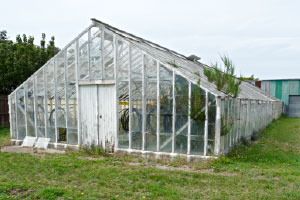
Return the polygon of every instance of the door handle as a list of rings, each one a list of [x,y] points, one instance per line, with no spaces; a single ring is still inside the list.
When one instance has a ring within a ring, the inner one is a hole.
[[[102,118],[102,115],[100,115],[99,118]]]

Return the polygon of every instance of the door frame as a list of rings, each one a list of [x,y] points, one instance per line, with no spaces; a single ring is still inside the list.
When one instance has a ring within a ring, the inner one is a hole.
[[[114,95],[113,93],[114,98],[115,98],[113,103],[116,105],[112,105],[115,107],[115,118],[113,123],[115,123],[115,129],[113,134],[114,140],[114,152],[117,148],[118,140],[117,136],[118,128],[118,105],[117,92],[117,88],[116,81],[114,80],[80,80],[78,83],[79,89],[80,91],[80,86],[92,85],[96,85],[97,87],[97,99],[96,103],[97,111],[96,110],[97,116],[97,143],[98,147],[100,145],[99,143],[100,137],[99,139],[100,129],[99,124],[100,126],[99,119],[99,104],[98,95],[99,97],[98,91],[98,87],[101,85],[114,85],[113,89]],[[80,132],[79,130],[80,136],[79,134],[80,139],[82,136],[81,130]],[[82,138],[81,141],[80,145],[83,145],[83,140]],[[79,101],[78,104],[80,104],[83,102]],[[80,120],[83,120],[82,119],[80,116]],[[82,106],[80,105],[79,105],[80,107]],[[81,113],[78,114],[81,115]],[[81,121],[80,122],[77,123],[81,123]]]

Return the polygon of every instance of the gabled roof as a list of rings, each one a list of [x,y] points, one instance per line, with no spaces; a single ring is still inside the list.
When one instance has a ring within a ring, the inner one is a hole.
[[[196,83],[198,80],[200,74],[200,83],[202,87],[210,91],[217,96],[223,97],[228,96],[222,92],[217,90],[215,84],[209,82],[203,72],[203,67],[210,67],[206,65],[197,61],[191,61],[185,56],[181,54],[152,42],[119,29],[112,26],[103,22],[93,18],[92,20],[94,24],[102,26],[116,34],[122,38],[128,41],[148,54],[157,59],[164,64],[173,67],[168,63],[176,63],[176,70],[182,74],[190,80]],[[261,100],[266,101],[279,101],[268,93],[260,89],[253,85],[243,81],[240,87],[240,92],[238,98],[249,99]]]
[[[220,91],[218,91],[214,83],[209,82],[203,72],[203,68],[208,66],[204,64],[197,61],[193,61],[189,60],[186,56],[147,40],[124,31],[116,28],[110,25],[100,21],[96,19],[91,19],[93,24],[88,27],[74,39],[69,42],[61,51],[65,50],[85,33],[89,29],[94,26],[98,26],[103,27],[108,30],[115,34],[119,37],[127,41],[147,54],[158,60],[163,64],[173,69],[180,74],[181,74],[191,81],[197,83],[200,77],[200,83],[202,88],[207,90],[216,96],[221,97],[226,97],[227,95]],[[245,99],[250,99],[268,101],[279,101],[278,99],[272,96],[268,93],[246,82],[242,82],[240,86],[240,92],[238,98]],[[21,87],[25,83],[41,70],[43,66],[38,70],[21,85],[17,88],[10,94],[12,94]],[[53,61],[59,53],[49,60],[44,66]],[[176,67],[171,65],[170,63],[175,63]]]

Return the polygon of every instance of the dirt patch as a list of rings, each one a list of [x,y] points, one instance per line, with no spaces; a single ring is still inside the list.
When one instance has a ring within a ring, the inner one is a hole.
[[[106,158],[102,157],[94,157],[86,156],[88,157],[82,156],[77,157],[82,160],[103,160]]]
[[[187,166],[181,167],[176,167],[164,165],[162,165],[155,163],[130,163],[129,161],[128,165],[133,166],[146,166],[155,168],[165,170],[183,171],[188,172],[195,172],[199,173],[215,175],[230,176],[236,176],[237,174],[238,173],[226,172],[214,172],[214,170],[212,169],[204,169],[196,170]]]
[[[33,192],[33,190],[27,189],[11,189],[5,192],[8,194],[15,195],[15,196],[18,195],[28,193]]]
[[[1,152],[14,153],[26,153],[37,156],[42,156],[46,154],[47,153],[51,153],[62,154],[66,152],[64,150],[48,149],[40,149],[28,147],[16,146],[2,146],[0,150]]]

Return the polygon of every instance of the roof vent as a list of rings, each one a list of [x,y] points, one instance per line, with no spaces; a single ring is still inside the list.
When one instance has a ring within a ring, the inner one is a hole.
[[[195,62],[201,59],[201,58],[195,55],[191,55],[186,58],[189,60]]]

